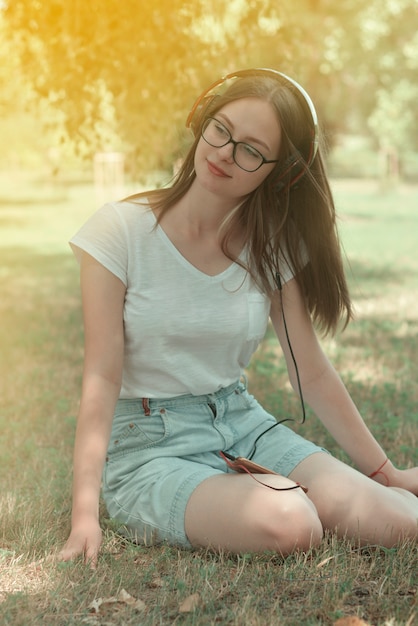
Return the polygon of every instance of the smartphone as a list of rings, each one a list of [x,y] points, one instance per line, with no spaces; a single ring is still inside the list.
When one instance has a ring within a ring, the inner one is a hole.
[[[252,461],[243,457],[235,457],[225,452],[221,452],[220,455],[226,462],[230,468],[238,472],[244,473],[259,474],[269,474],[278,475],[278,473]],[[299,483],[296,483],[295,487],[285,488],[276,490],[285,490],[294,488],[299,487],[306,493],[308,492],[308,488],[304,486]]]

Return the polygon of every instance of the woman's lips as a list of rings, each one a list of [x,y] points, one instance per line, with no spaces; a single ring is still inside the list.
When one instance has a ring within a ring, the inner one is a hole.
[[[210,172],[217,176],[221,177],[225,177],[232,178],[227,173],[220,168],[218,167],[208,160],[207,159],[208,168]]]

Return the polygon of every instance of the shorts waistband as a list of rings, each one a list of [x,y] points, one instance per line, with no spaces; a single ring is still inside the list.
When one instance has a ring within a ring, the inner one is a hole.
[[[226,387],[220,389],[215,392],[210,394],[196,395],[188,394],[167,398],[140,398],[145,414],[149,414],[150,409],[154,407],[175,407],[206,403],[213,403],[235,392],[238,393],[246,389],[246,379],[243,380],[245,381],[239,380]]]

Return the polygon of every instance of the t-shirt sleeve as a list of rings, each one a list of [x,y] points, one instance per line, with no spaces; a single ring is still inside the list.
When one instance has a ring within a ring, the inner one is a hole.
[[[88,253],[123,282],[127,287],[128,247],[127,226],[123,219],[121,214],[114,204],[106,204],[92,215],[74,236],[70,240],[70,245],[78,262],[80,262],[83,251]]]
[[[295,277],[295,272],[292,264],[289,259],[289,257],[286,246],[283,245],[279,255],[280,278],[282,286],[283,285]],[[309,261],[309,258],[305,243],[302,238],[300,239],[299,248],[299,252],[303,267],[306,266]]]

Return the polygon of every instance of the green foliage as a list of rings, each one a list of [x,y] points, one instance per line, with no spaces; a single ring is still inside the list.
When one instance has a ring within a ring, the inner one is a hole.
[[[132,171],[170,167],[175,152],[184,140],[182,130],[187,112],[202,88],[227,71],[250,66],[272,66],[296,76],[312,94],[331,140],[333,133],[348,130],[373,132],[378,142],[383,136],[403,151],[406,140],[410,149],[416,147],[415,119],[417,47],[414,0],[342,0],[338,3],[328,0],[236,0],[226,3],[222,0],[113,0],[88,2],[60,0],[12,0],[3,9],[6,40],[12,44],[14,60],[9,72],[22,72],[34,91],[61,113],[56,121],[77,146],[80,153],[90,155],[98,150],[125,151]],[[6,94],[12,99],[13,93],[7,84]]]

